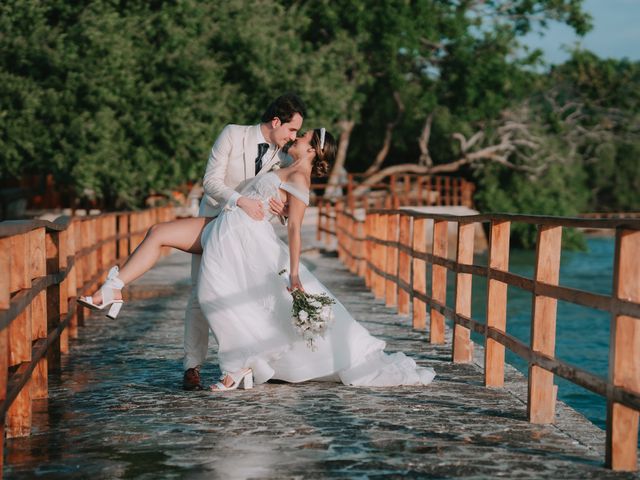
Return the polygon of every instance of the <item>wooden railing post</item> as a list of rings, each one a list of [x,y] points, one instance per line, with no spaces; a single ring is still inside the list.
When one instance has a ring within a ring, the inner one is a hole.
[[[366,245],[365,238],[366,234],[365,221],[357,221],[355,233],[358,239],[357,246],[358,244],[357,253],[359,259],[357,262],[357,275],[361,277],[365,277],[366,267]]]
[[[374,256],[375,265],[380,272],[384,272],[386,264],[386,255],[387,251],[386,246],[376,243],[375,247]],[[385,240],[387,228],[388,215],[384,214],[377,215],[377,220],[375,228],[375,238],[379,240]],[[385,297],[385,278],[379,274],[374,274],[373,291],[374,295],[377,299],[381,299]]]
[[[334,200],[333,207],[333,214],[330,219],[331,225],[330,229],[333,234],[333,240],[338,241],[338,234],[339,236],[338,227],[339,212],[341,209],[341,200]]]
[[[31,307],[29,304],[19,316],[12,321],[8,329],[9,357],[9,365],[19,367],[22,363],[31,361],[32,348]],[[11,245],[11,293],[24,289],[31,288],[29,244],[30,246],[29,233],[11,236]],[[30,435],[32,415],[31,394],[30,380],[20,392],[10,406],[7,413],[6,425],[8,438]]]
[[[486,313],[487,317],[487,327],[506,332],[507,284],[492,278],[491,272],[489,272],[488,280]],[[490,231],[489,268],[508,272],[509,255],[510,221],[492,221]],[[485,352],[485,386],[496,387],[502,387],[504,383],[504,370],[505,346],[487,336]]]
[[[104,257],[104,268],[108,271],[115,263],[115,254],[116,250],[117,242],[116,240],[110,240],[106,245],[106,249]],[[108,214],[105,219],[105,238],[112,238],[116,233],[116,218],[114,214]]]
[[[129,214],[129,224],[131,237],[130,235],[129,240],[129,254],[134,252],[138,245],[138,237],[140,235],[136,232],[140,229],[140,219],[139,212],[132,212]]]
[[[353,252],[351,240],[350,235],[350,226],[351,220],[348,214],[348,198],[346,203],[345,203],[343,212],[342,227],[343,246],[344,245],[343,251],[344,253],[343,258],[343,262],[347,268],[347,269],[351,270],[351,261]]]
[[[75,230],[77,226],[77,223],[69,222],[66,239],[67,245],[66,250],[67,256],[73,258],[74,262],[71,264],[65,262],[65,266],[68,270],[67,275],[67,304],[71,299],[75,299],[78,295],[76,267],[76,261],[75,257],[76,253],[76,249]],[[68,328],[68,337],[74,339],[78,337],[78,309],[76,309],[71,316]]]
[[[398,249],[394,246],[388,245],[386,248],[386,257],[385,272],[391,276],[397,276],[398,272]],[[399,214],[395,213],[388,215],[387,221],[386,236],[386,242],[397,242],[399,239]],[[385,303],[387,307],[397,306],[397,295],[398,289],[396,280],[388,278],[385,283]]]
[[[364,278],[365,280],[365,286],[371,290],[372,288],[372,270],[369,264],[373,262],[373,242],[368,238],[374,234],[373,226],[375,219],[375,215],[366,212],[364,228],[364,234],[366,239],[364,248],[365,264]]]
[[[91,254],[81,256],[83,283],[78,285],[83,289],[81,294],[87,294],[84,289],[93,287],[87,284],[95,271],[92,269]],[[80,224],[81,233],[79,238],[81,243],[81,248],[84,249],[91,245],[91,220],[83,220]],[[89,310],[85,309],[82,309],[86,316],[89,316]],[[78,237],[76,237],[77,241]]]
[[[432,177],[426,177],[425,186],[425,193],[426,195],[425,202],[427,206],[431,206],[433,203],[432,199],[434,198],[433,195],[434,189],[432,179]]]
[[[640,394],[640,319],[631,316],[614,314],[610,332],[609,380],[614,385]],[[638,433],[640,412],[615,402],[608,398],[607,406],[606,464],[614,470],[634,471],[638,469],[637,458]],[[640,231],[620,229],[616,233],[616,245],[613,294],[617,299],[640,303]]]
[[[85,228],[87,233],[86,240],[87,241],[86,246],[89,247],[95,245],[99,237],[98,222],[95,217],[82,223]],[[98,250],[93,250],[88,255],[88,278],[93,279],[98,271]],[[93,291],[96,286],[93,280],[89,288]]]
[[[426,262],[418,258],[413,258],[413,265],[412,292],[417,292],[426,296]],[[413,223],[412,248],[415,252],[422,253],[426,253],[426,219],[416,218]],[[426,328],[426,303],[413,295],[412,325],[414,329],[423,330]]]
[[[331,217],[332,211],[335,211],[335,208],[331,201],[332,200],[326,200],[325,208],[324,225],[324,242],[327,247],[331,244],[330,227]]]
[[[47,266],[45,228],[39,228],[29,232],[30,271],[32,280],[46,275],[47,271]],[[42,291],[31,301],[31,339],[32,343],[37,340],[47,338],[48,331],[47,328],[46,291]],[[41,358],[32,373],[31,378],[31,399],[46,398],[48,395],[48,371],[46,358]]]
[[[118,235],[121,237],[118,241],[117,259],[119,260],[127,257],[129,253],[129,239],[125,236],[130,232],[129,225],[129,214],[120,214],[117,218],[117,225]]]
[[[67,269],[67,258],[69,254],[69,238],[70,234],[69,230],[66,230],[58,232],[59,245],[58,254],[58,271],[62,271]],[[64,321],[69,311],[69,283],[70,279],[68,273],[67,276],[60,284],[59,293],[59,323]],[[60,343],[60,354],[69,354],[69,328],[67,327],[62,330],[59,337]]]
[[[458,264],[465,265],[473,265],[475,227],[474,223],[459,223],[458,227],[456,260]],[[470,329],[456,323],[454,324],[453,341],[453,352],[452,357],[454,363],[470,363],[473,358],[473,344],[470,338]],[[456,286],[455,313],[471,318],[472,292],[472,274],[466,273],[456,273]]]
[[[66,300],[66,294],[61,284],[57,283],[47,287],[46,292],[46,312],[47,332],[51,331],[57,328],[62,319],[61,314],[63,307],[63,295]],[[63,243],[63,237],[60,232],[52,232],[49,236],[46,253],[47,259],[47,274],[56,274],[60,271],[62,258],[67,254],[62,252],[67,248]],[[50,371],[56,370],[60,368],[60,357],[63,350],[61,337],[57,337],[55,341],[48,347],[46,359]]]
[[[410,195],[411,193],[411,175],[409,174],[405,174],[404,177],[404,192],[402,204],[405,205],[410,205],[411,203]]]
[[[398,275],[400,280],[407,285],[411,285],[411,257],[409,253],[401,250],[398,256]],[[411,248],[411,236],[412,216],[404,214],[400,216],[399,231],[399,243],[404,247]],[[410,293],[403,288],[398,288],[398,313],[402,315],[409,315],[410,307]]]
[[[93,227],[95,230],[94,242],[92,242],[92,246],[99,244],[101,245],[95,250],[95,255],[96,261],[95,268],[92,272],[94,275],[99,272],[101,273],[100,278],[101,283],[104,279],[104,275],[106,264],[105,260],[106,244],[102,243],[106,236],[106,230],[105,232],[106,225],[105,223],[106,217],[101,215],[93,220]]]
[[[434,263],[432,266],[431,298],[445,306],[446,303],[447,277],[447,271],[446,267]],[[432,253],[434,257],[447,258],[448,236],[448,221],[434,220],[433,231]],[[440,344],[444,343],[445,329],[445,318],[443,314],[434,308],[432,308],[430,318],[430,344]]]
[[[84,285],[86,274],[87,256],[75,257],[76,285],[77,287],[76,292],[76,296],[84,294]],[[76,252],[81,251],[85,246],[83,221],[73,221],[74,227],[74,233]],[[78,326],[83,326],[85,315],[88,310],[83,308],[77,308],[76,313]]]
[[[9,309],[12,272],[11,267],[11,242],[10,238],[0,238],[0,271],[5,273],[0,278],[0,310],[5,310]],[[6,398],[9,364],[9,347],[8,328],[2,328],[0,331],[0,405]],[[0,418],[0,473],[2,472],[4,457],[5,419],[3,414]]]
[[[334,229],[336,241],[336,246],[338,254],[339,259],[344,262],[345,255],[343,250],[344,244],[343,232],[342,229],[344,221],[343,210],[344,206],[344,202],[341,200],[336,200],[335,207],[334,225]]]
[[[452,198],[451,177],[445,177],[444,180],[445,202],[443,203],[447,206],[449,206],[453,205]]]
[[[356,260],[355,256],[357,251],[356,248],[356,239],[355,222],[353,216],[353,209],[349,206],[349,215],[345,217],[345,226],[347,230],[347,241],[348,257],[347,266],[350,272],[354,273],[356,270]]]
[[[555,408],[557,387],[553,384],[553,373],[534,365],[530,365],[528,381],[528,418],[530,422],[540,424],[553,423],[555,416]],[[551,357],[555,355],[557,299],[535,294],[532,308],[531,349]],[[555,227],[541,226],[538,230],[535,275],[535,282],[542,282],[557,286],[559,278],[561,249],[562,227]]]
[[[424,184],[425,177],[421,176],[417,176],[416,189],[416,205],[420,206],[424,205],[424,193],[425,189]]]

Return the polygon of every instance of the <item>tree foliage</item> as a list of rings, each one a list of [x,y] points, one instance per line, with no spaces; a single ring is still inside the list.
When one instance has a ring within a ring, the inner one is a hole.
[[[540,52],[523,50],[519,40],[526,32],[543,30],[550,21],[564,22],[581,35],[590,29],[590,19],[581,8],[581,0],[429,0],[376,2],[369,0],[267,0],[146,2],[7,0],[0,5],[0,168],[3,180],[31,173],[53,173],[58,183],[73,189],[77,197],[98,198],[106,208],[137,207],[149,192],[165,190],[202,175],[210,146],[225,123],[255,123],[267,103],[283,91],[297,91],[309,105],[305,126],[326,125],[341,140],[340,161],[349,171],[384,174],[386,167],[408,165],[426,172],[448,170],[478,183],[476,203],[481,210],[573,215],[588,210],[640,210],[639,120],[640,66],[636,61],[601,59],[587,51],[576,51],[567,63],[541,71]]]

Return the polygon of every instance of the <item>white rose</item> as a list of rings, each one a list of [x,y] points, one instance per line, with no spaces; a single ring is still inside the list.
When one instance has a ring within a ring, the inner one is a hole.
[[[308,319],[308,314],[306,311],[302,310],[301,310],[298,315],[298,318],[299,316],[300,320],[305,321]]]

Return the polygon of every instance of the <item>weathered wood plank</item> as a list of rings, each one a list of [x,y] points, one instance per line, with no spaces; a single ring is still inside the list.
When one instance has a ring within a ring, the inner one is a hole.
[[[390,275],[394,276],[398,274],[398,249],[391,246],[385,248],[386,253],[385,272]],[[400,218],[399,214],[389,215],[387,219],[386,233],[385,240],[390,241],[397,242],[399,238],[399,222]],[[396,306],[397,302],[398,289],[397,284],[394,280],[389,279],[385,281],[385,302],[386,306],[391,307]]]
[[[435,221],[433,227],[432,251],[433,257],[447,258],[448,248],[448,221]],[[434,264],[432,267],[431,297],[436,301],[442,304],[446,304],[447,276],[447,268],[440,265]],[[445,322],[444,315],[435,309],[431,309],[430,320],[430,342],[433,344],[444,344]]]
[[[487,292],[487,326],[506,333],[507,285],[489,276]],[[491,225],[489,261],[489,267],[499,270],[508,271],[509,254],[510,222],[500,221],[494,221]],[[485,386],[502,387],[504,383],[504,363],[505,353],[504,346],[492,339],[487,337],[485,352]]]
[[[29,233],[10,237],[11,262],[10,289],[11,293],[16,292],[22,289],[26,289],[31,286],[31,282],[29,265]]]
[[[640,319],[624,315],[614,315],[612,321],[610,346],[609,375],[611,384],[623,387],[633,392],[640,393]],[[609,399],[607,403],[607,423],[606,464],[615,470],[634,471],[638,469],[637,450],[640,412],[615,402]],[[616,236],[616,254],[614,274],[614,294],[617,298],[640,303],[640,231],[619,229]]]
[[[453,352],[452,357],[454,363],[471,363],[473,356],[473,344],[470,338],[470,329],[456,323],[454,324],[453,345]],[[472,275],[465,273],[456,273],[456,289],[455,312],[460,315],[471,317],[472,291]],[[457,249],[456,261],[461,264],[472,264],[473,260],[474,250],[475,224],[459,224],[458,228]]]
[[[8,329],[9,357],[9,364],[13,366],[28,365],[31,360],[31,347],[32,343],[31,324],[31,304],[10,324]],[[7,437],[16,437],[29,435],[31,427],[32,410],[31,405],[31,389],[28,387],[23,389],[11,405],[7,413]]]
[[[385,239],[387,228],[387,223],[388,215],[379,215],[378,214],[374,232],[374,238]],[[386,250],[382,245],[377,245],[374,255],[375,266],[382,271],[385,271],[386,261]],[[385,298],[385,279],[379,275],[374,275],[373,288],[374,296],[379,299]]]
[[[527,413],[530,422],[542,424],[547,423],[553,423],[555,416],[556,393],[557,389],[553,383],[553,373],[532,364],[529,368],[528,387],[528,402]],[[551,357],[555,356],[557,299],[541,295],[534,295],[532,310],[531,337],[531,349]],[[541,226],[538,231],[535,272],[534,277],[536,282],[540,281],[549,284],[557,284],[559,280],[562,232],[562,227]]]
[[[0,276],[0,310],[4,310],[8,309],[10,304],[11,284],[12,273],[11,266],[12,265],[11,258],[11,240],[8,238],[0,238],[0,272],[3,272]]]
[[[401,283],[410,284],[411,280],[411,256],[405,251],[401,250],[398,255],[398,273]],[[411,246],[412,232],[412,220],[410,216],[400,215],[399,232],[399,240],[400,244],[409,247]],[[398,291],[398,313],[404,315],[409,314],[411,302],[409,292],[401,288]]]
[[[412,264],[413,269],[412,282],[412,291],[426,295],[426,261],[414,258]],[[417,219],[413,221],[412,249],[421,253],[426,251],[426,242],[427,220],[423,219]],[[412,297],[413,310],[412,320],[414,329],[422,330],[426,329],[426,303],[414,295]]]

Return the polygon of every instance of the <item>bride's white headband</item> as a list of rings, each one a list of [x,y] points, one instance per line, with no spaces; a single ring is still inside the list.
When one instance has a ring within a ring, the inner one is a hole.
[[[326,130],[325,128],[321,128],[320,131],[320,148],[322,152],[323,150],[323,146],[324,148]]]

